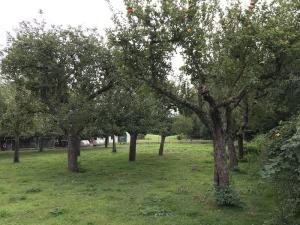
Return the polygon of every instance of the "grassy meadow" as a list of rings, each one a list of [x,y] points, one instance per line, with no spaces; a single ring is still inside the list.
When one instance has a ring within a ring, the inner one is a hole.
[[[240,163],[240,170],[231,173],[232,183],[239,192],[244,205],[239,208],[218,208],[213,201],[212,183],[213,169],[212,144],[167,143],[165,149],[165,156],[161,157],[157,155],[159,144],[138,143],[137,162],[128,162],[128,145],[118,145],[118,153],[111,153],[110,148],[106,149],[102,147],[82,149],[80,160],[81,173],[69,173],[66,168],[66,159],[67,155],[65,150],[51,150],[40,153],[31,151],[21,152],[21,164],[12,164],[12,152],[0,152],[0,225],[7,225],[147,225],[261,225],[269,216],[276,203],[272,189],[259,177],[259,164],[255,155],[247,155],[247,162]]]

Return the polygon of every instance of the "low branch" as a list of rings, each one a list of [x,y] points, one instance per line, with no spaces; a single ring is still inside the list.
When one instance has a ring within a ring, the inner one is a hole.
[[[232,110],[233,109],[237,107],[241,101],[246,95],[248,91],[249,86],[245,86],[239,93],[237,96],[232,97],[226,101],[223,102],[217,105],[218,108],[223,107],[227,107],[231,105]]]
[[[201,110],[198,106],[182,98],[176,94],[171,91],[168,90],[155,82],[156,83],[146,80],[144,80],[155,92],[161,95],[165,96],[178,105],[180,105],[191,110],[198,115],[203,123],[208,127],[209,125],[209,121],[207,116],[205,112]]]

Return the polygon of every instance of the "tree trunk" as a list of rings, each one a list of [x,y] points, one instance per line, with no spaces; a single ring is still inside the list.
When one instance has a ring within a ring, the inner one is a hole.
[[[77,142],[77,146],[76,144],[77,148],[77,156],[80,156],[81,155],[80,142],[81,140],[79,136],[78,135]]]
[[[227,145],[229,160],[229,168],[232,169],[236,168],[238,166],[238,162],[235,148],[234,143],[234,135],[235,137],[234,126],[232,116],[232,108],[227,106],[225,114],[226,124],[226,129]]]
[[[243,142],[245,138],[245,130],[247,129],[248,125],[249,110],[249,106],[247,98],[245,98],[244,102],[243,100],[244,105],[244,109],[243,120],[241,128],[238,134],[238,142],[239,154],[239,158],[241,161],[244,157],[244,144]]]
[[[225,187],[229,186],[229,173],[227,161],[226,148],[226,134],[224,133],[222,119],[221,117],[221,113],[217,107],[213,107],[210,111],[210,115],[212,123],[211,126],[212,135],[213,139],[214,155],[215,170],[214,171],[214,182],[216,186],[220,186]]]
[[[159,151],[159,156],[163,156],[164,148],[165,140],[166,136],[165,135],[161,135],[161,139]]]
[[[225,136],[222,131],[221,128],[214,128],[213,132],[213,136],[214,156],[215,167],[214,176],[214,181],[216,186],[228,186],[229,184],[229,172],[227,162],[226,149]]]
[[[110,136],[112,137],[113,144],[112,148],[112,152],[115,153],[117,152],[115,140],[115,135]]]
[[[135,161],[136,159],[136,148],[137,134],[135,133],[130,133],[130,141],[129,156],[129,161]]]
[[[107,134],[105,137],[105,148],[109,147],[108,146],[109,140],[109,136]]]
[[[62,147],[62,137],[60,135],[58,138],[58,147]]]
[[[78,156],[80,153],[80,141],[79,137],[76,133],[70,132],[68,135],[68,167],[69,171],[74,172],[78,172],[79,168],[78,167]]]
[[[39,152],[43,152],[43,146],[44,148],[43,143],[44,145],[43,141],[44,143],[43,138],[44,137],[38,137],[38,148]]]
[[[238,163],[236,151],[234,144],[234,140],[232,136],[230,135],[229,134],[227,141],[228,152],[229,158],[229,168],[232,169],[236,168],[238,165]]]
[[[19,142],[19,136],[15,136],[15,140],[14,151],[14,163],[18,163],[20,162],[19,157],[19,147],[20,149]]]
[[[237,137],[238,139],[238,144],[239,154],[239,158],[241,161],[244,157],[244,149],[243,138],[243,134],[241,133],[239,133]]]

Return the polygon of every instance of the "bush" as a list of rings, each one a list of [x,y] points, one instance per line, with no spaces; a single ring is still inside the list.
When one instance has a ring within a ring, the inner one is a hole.
[[[265,149],[266,140],[266,136],[268,135],[264,134],[261,134],[259,135],[258,135],[254,138],[253,138],[249,144],[250,146],[255,148],[259,150]]]
[[[230,186],[215,186],[215,193],[214,191],[216,203],[219,206],[226,206],[228,207],[241,206],[241,203],[239,194],[235,189]]]
[[[246,146],[244,149],[245,154],[248,154],[259,155],[259,148],[252,146]]]
[[[180,134],[176,136],[177,140],[182,140],[186,138],[186,136],[182,134]]]
[[[281,123],[277,128],[273,129],[267,134],[264,147],[267,149],[267,159],[263,171],[263,176],[273,181],[278,192],[280,203],[274,214],[272,220],[268,221],[267,224],[278,225],[292,225],[300,224],[300,117],[289,120],[291,121]]]

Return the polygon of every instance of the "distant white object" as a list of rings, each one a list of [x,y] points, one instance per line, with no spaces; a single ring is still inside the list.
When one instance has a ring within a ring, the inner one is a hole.
[[[98,137],[95,141],[94,139],[92,144],[94,145],[92,146],[104,145],[105,143],[105,139],[101,138]]]
[[[86,140],[81,140],[80,142],[80,146],[87,147],[85,146],[90,146],[90,141]]]
[[[97,146],[104,145],[105,143],[105,138],[103,138],[97,137],[97,139],[89,140],[81,140],[80,145],[80,146],[84,147],[89,146]],[[127,131],[126,134],[123,136],[115,136],[115,142],[118,143],[130,143],[130,135]],[[109,140],[109,144],[112,144],[113,141],[110,135]]]

